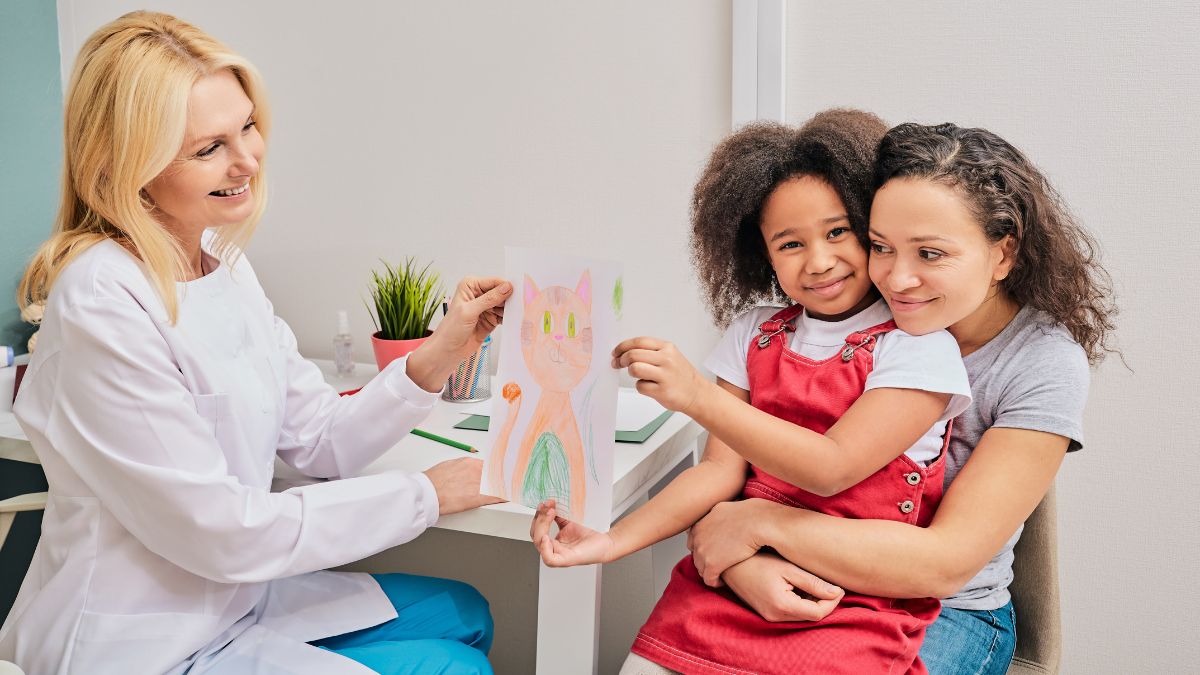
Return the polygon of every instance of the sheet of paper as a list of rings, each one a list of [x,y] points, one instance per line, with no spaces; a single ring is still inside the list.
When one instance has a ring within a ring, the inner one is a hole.
[[[653,399],[640,393],[635,389],[622,387],[619,391],[617,410],[616,429],[620,431],[636,431],[648,424],[664,412],[665,408]]]
[[[635,389],[627,387],[620,387],[618,391],[616,422],[616,431],[636,431],[640,429],[663,413],[665,409],[653,399],[639,393]],[[474,415],[491,416],[494,401],[490,400],[459,406],[458,412],[466,416]]]
[[[0,412],[0,437],[11,438],[21,440],[28,440],[26,436],[20,427],[14,415],[9,412]]]
[[[491,402],[491,417],[481,491],[533,507],[549,497],[557,501],[560,514],[596,530],[607,531],[612,515],[612,461],[614,453],[618,380],[616,371],[610,367],[609,353],[617,341],[617,329],[624,299],[620,264],[561,255],[555,252],[506,247],[506,277],[514,283],[515,291],[506,305],[500,344],[498,373]]]
[[[12,407],[15,384],[16,368],[12,366],[0,368],[0,413],[12,411]]]
[[[485,400],[458,406],[458,412],[464,415],[477,415],[490,416],[492,411],[493,401],[490,399]],[[499,395],[494,392],[492,396]]]

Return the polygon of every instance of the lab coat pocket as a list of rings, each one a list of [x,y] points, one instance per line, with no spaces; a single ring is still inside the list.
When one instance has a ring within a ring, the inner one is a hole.
[[[229,395],[224,393],[217,393],[213,394],[193,394],[198,414],[207,424],[214,437],[219,439],[222,432],[223,420],[228,420],[229,406]]]
[[[81,616],[71,663],[81,665],[88,674],[143,672],[166,672],[199,648],[220,632],[220,616],[188,613],[152,613],[128,615],[105,614],[85,611]]]

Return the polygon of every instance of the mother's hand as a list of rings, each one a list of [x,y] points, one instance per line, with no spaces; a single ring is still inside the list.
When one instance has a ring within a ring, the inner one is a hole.
[[[740,501],[719,503],[689,530],[688,547],[692,552],[696,568],[707,585],[714,587],[722,585],[722,574],[729,568],[755,555],[764,544],[757,537],[756,526],[763,524],[765,518],[769,518],[767,511],[778,505],[766,500],[754,498]]]
[[[501,278],[465,277],[457,286],[445,316],[429,339],[410,355],[407,364],[407,373],[414,383],[428,391],[439,391],[458,364],[476,352],[483,341],[503,319],[503,305],[512,293],[512,284]]]

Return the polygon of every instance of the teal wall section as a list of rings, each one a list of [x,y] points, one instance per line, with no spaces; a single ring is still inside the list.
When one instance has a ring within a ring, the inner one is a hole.
[[[2,0],[0,4],[0,343],[17,346],[19,352],[25,352],[25,338],[34,330],[20,321],[15,299],[16,286],[31,254],[50,232],[56,210],[62,158],[62,92],[56,6],[55,0]]]

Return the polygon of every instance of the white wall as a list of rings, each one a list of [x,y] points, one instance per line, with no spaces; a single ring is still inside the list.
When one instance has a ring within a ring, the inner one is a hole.
[[[890,121],[953,122],[992,129],[1027,152],[1047,173],[1079,217],[1100,239],[1121,310],[1118,339],[1131,371],[1113,357],[1094,373],[1085,423],[1086,449],[1067,458],[1058,478],[1064,619],[1064,673],[1196,672],[1194,615],[1200,599],[1195,578],[1200,565],[1199,453],[1200,361],[1191,339],[1199,328],[1193,276],[1200,256],[1194,201],[1200,178],[1200,11],[1194,3],[1154,2],[1017,1],[999,4],[940,1],[905,4],[902,12],[894,2],[834,3],[793,0],[787,4],[787,118],[794,122],[830,105],[850,105],[875,111]]]
[[[250,251],[264,285],[310,355],[328,356],[335,309],[348,308],[363,360],[371,327],[360,299],[377,257],[433,259],[447,278],[502,271],[499,248],[507,242],[625,260],[628,295],[625,330],[669,336],[697,357],[715,340],[687,264],[686,218],[689,189],[709,148],[729,129],[730,4],[676,0],[650,3],[470,2],[339,3],[312,9],[293,3],[59,0],[60,34],[66,71],[81,41],[98,25],[132,8],[164,9],[191,20],[249,56],[267,76],[277,122],[269,153],[274,202]],[[832,104],[865,107],[892,121],[949,121],[992,128],[1029,152],[1101,240],[1121,306],[1119,343],[1133,372],[1112,358],[1094,374],[1084,451],[1067,459],[1059,478],[1066,673],[1177,672],[1194,668],[1192,615],[1200,597],[1193,580],[1200,563],[1198,427],[1200,364],[1190,338],[1200,326],[1186,275],[1200,256],[1188,195],[1199,182],[1200,11],[1192,3],[1019,2],[993,6],[941,0],[913,5],[799,2],[788,2],[787,117],[794,122]],[[606,603],[617,593],[632,613],[605,618],[602,670],[611,671],[648,604],[645,560],[605,572]],[[496,648],[505,672],[528,672],[531,605],[493,596],[505,641]],[[428,571],[469,568],[462,557],[430,557],[435,550],[473,545],[446,532],[410,563]],[[531,566],[513,546],[485,591]]]
[[[304,354],[329,358],[337,308],[349,309],[359,361],[370,361],[371,324],[362,301],[373,266],[413,255],[434,263],[449,283],[465,274],[502,274],[504,244],[522,245],[625,261],[625,332],[667,336],[698,360],[716,340],[690,271],[686,226],[691,187],[711,147],[728,132],[730,122],[731,2],[664,1],[591,3],[462,1],[300,3],[162,0],[58,0],[65,81],[78,48],[94,28],[134,8],[168,11],[196,24],[250,58],[265,75],[273,107],[275,128],[268,149],[272,203],[248,253],[278,313],[292,325]],[[532,546],[434,532],[404,550],[364,564],[376,570],[400,562],[410,570],[459,576],[475,582],[491,599],[499,624],[493,659],[500,673],[532,673],[536,577]],[[615,672],[654,600],[647,555],[605,569],[601,672]],[[480,569],[479,559],[499,569]]]
[[[534,246],[625,261],[626,329],[671,337],[691,353],[702,353],[715,338],[692,284],[686,239],[688,197],[704,156],[729,128],[730,3],[636,2],[593,4],[552,2],[341,2],[332,4],[108,0],[60,0],[64,70],[68,73],[76,51],[94,28],[126,11],[141,7],[171,12],[202,27],[251,59],[266,76],[276,124],[270,143],[271,206],[248,252],[277,310],[293,327],[306,354],[329,357],[337,308],[349,309],[361,360],[369,360],[371,325],[363,303],[371,268],[412,255],[431,261],[450,283],[465,274],[501,274],[503,244]]]

